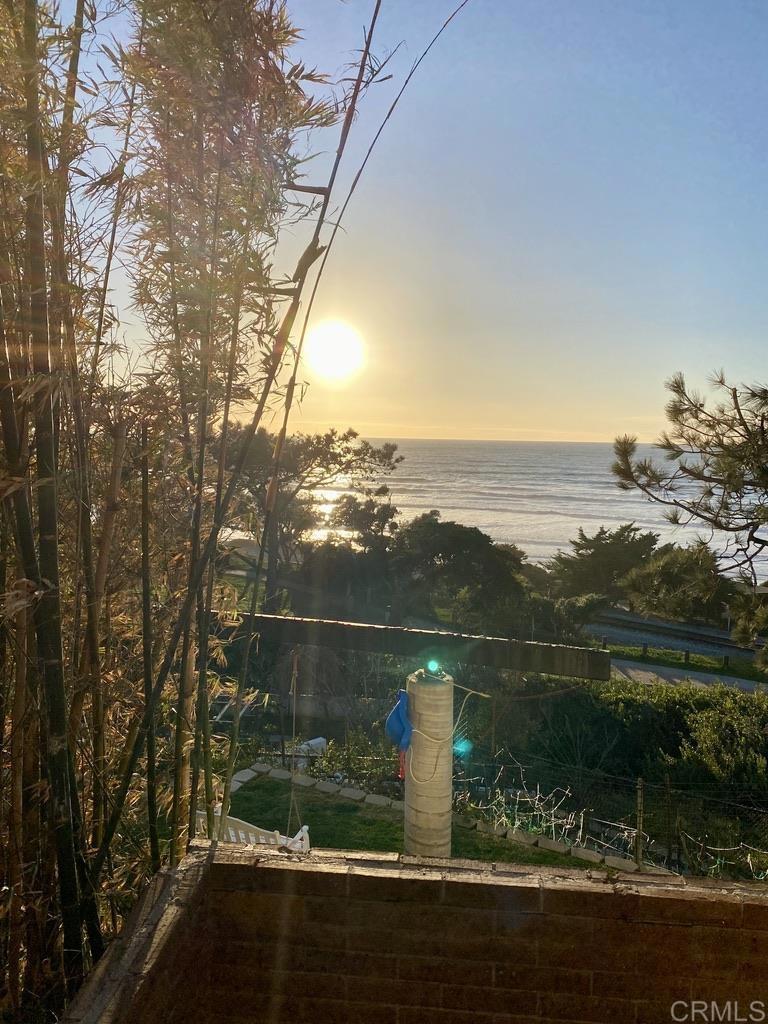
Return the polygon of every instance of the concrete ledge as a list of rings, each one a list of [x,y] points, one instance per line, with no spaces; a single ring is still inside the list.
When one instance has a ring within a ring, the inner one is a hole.
[[[364,802],[370,805],[382,807],[390,807],[392,803],[391,799],[379,794],[369,793],[365,796]]]
[[[366,791],[350,787],[345,787],[340,789],[339,794],[343,798],[352,800],[356,802],[362,802],[366,796]]]
[[[571,855],[576,858],[585,861],[597,864],[603,863],[605,857],[599,852],[588,848],[575,846],[571,848]]]
[[[247,768],[239,771],[233,775],[233,780],[242,784],[247,782],[256,777],[256,773],[252,768]]]
[[[287,781],[291,779],[291,774],[288,770],[280,768],[272,768],[269,772],[269,777],[274,778],[280,780]]]

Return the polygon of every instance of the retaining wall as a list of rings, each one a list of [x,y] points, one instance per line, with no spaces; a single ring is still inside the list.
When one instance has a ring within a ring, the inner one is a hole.
[[[426,861],[395,855],[315,851],[307,857],[196,843],[181,868],[159,880],[137,911],[133,925],[94,972],[68,1018],[71,1024],[252,1022],[262,1024],[524,1024],[530,1022],[641,1024],[699,1019],[746,1020],[752,1001],[768,1001],[768,892],[763,885],[688,885],[684,880],[633,876],[595,880],[578,873],[452,860]],[[735,1016],[690,1017],[692,1000],[699,1005],[738,1005]]]

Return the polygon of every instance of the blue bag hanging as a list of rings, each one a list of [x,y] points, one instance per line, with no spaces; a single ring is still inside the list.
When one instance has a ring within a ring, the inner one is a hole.
[[[412,733],[412,726],[408,714],[408,696],[407,691],[400,689],[397,696],[397,701],[386,719],[385,728],[386,735],[400,750],[400,779],[404,778],[405,770],[405,753],[410,745]]]

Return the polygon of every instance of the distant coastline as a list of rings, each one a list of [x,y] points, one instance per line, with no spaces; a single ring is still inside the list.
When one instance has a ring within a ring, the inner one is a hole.
[[[588,533],[630,521],[660,534],[662,539],[685,543],[697,537],[696,529],[674,527],[665,520],[662,509],[636,493],[620,491],[611,474],[613,451],[611,442],[487,441],[370,437],[372,443],[395,442],[404,461],[386,482],[391,488],[393,502],[406,520],[431,509],[439,509],[443,518],[478,527],[498,542],[518,544],[533,562],[544,562],[576,537],[580,526]],[[645,455],[656,453],[652,443],[639,446]]]

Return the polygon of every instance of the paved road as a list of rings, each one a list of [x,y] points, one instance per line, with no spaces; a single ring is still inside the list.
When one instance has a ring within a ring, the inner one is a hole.
[[[736,677],[706,672],[661,666],[652,666],[642,662],[612,658],[612,671],[617,677],[647,684],[653,684],[659,680],[675,684],[688,681],[704,686],[720,683],[748,692],[753,692],[760,684]]]

